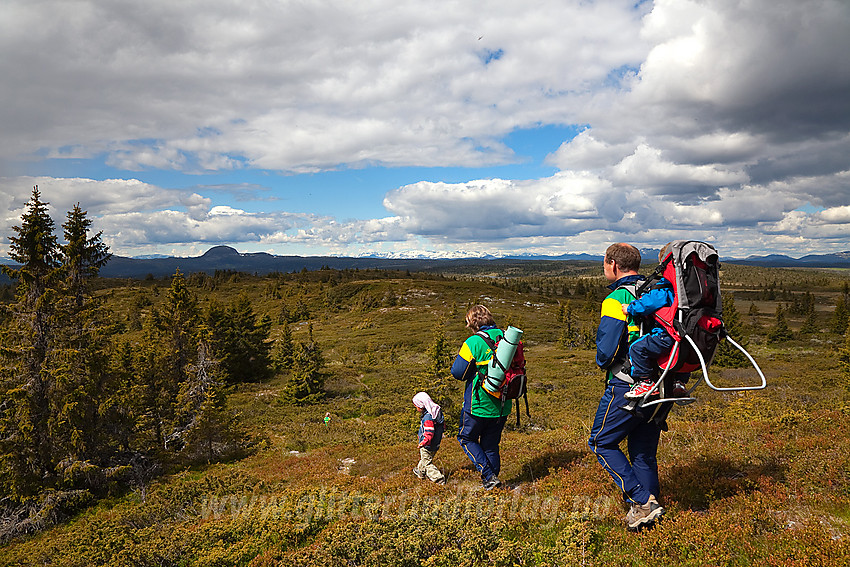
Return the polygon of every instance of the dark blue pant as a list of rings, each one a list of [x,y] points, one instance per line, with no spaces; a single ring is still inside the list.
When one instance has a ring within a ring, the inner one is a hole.
[[[461,421],[458,439],[464,451],[481,475],[482,482],[500,474],[500,464],[499,445],[502,433],[507,417],[494,417],[490,418],[473,416],[465,410],[461,416]]]
[[[629,389],[630,385],[616,380],[614,384],[608,384],[601,399],[594,419],[588,444],[605,470],[609,473],[627,501],[643,504],[647,502],[651,494],[657,496],[660,490],[656,456],[661,430],[653,420],[649,422],[620,408],[628,402],[623,396]],[[629,458],[619,449],[619,443],[626,438]]]
[[[648,334],[644,335],[631,344],[629,348],[629,356],[632,368],[631,375],[634,378],[644,378],[652,375],[657,365],[658,357],[671,351],[675,341],[667,332],[662,332],[655,334]]]

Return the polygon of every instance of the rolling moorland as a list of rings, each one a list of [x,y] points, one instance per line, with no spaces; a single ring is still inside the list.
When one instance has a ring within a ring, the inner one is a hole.
[[[593,339],[605,283],[597,263],[571,262],[493,263],[424,272],[319,269],[255,276],[231,271],[185,275],[185,289],[196,298],[199,313],[245,298],[258,321],[265,318],[272,363],[266,377],[238,376],[224,390],[230,430],[238,433],[238,452],[208,451],[205,458],[173,458],[126,483],[79,504],[28,534],[8,538],[0,548],[1,565],[501,565],[846,565],[850,552],[850,377],[846,311],[850,273],[846,270],[781,269],[724,265],[721,274],[728,327],[760,363],[770,385],[763,391],[721,393],[699,386],[694,404],[673,409],[658,452],[665,516],[655,529],[629,534],[622,523],[626,510],[611,481],[586,446],[590,422],[603,386],[603,375],[594,365]],[[462,386],[448,376],[448,366],[465,336],[463,314],[474,303],[488,304],[500,324],[523,328],[530,381],[530,418],[523,408],[519,427],[511,416],[501,444],[505,489],[485,492],[455,438]],[[97,278],[91,285],[116,325],[115,334],[128,343],[142,342],[151,317],[167,310],[172,279],[151,277],[140,280]],[[439,486],[415,478],[417,415],[410,400],[421,389],[443,404],[449,423],[435,463],[448,475],[447,485]],[[308,394],[298,393],[291,355],[283,345],[291,343],[318,353]],[[756,384],[755,372],[730,360],[710,368],[717,385]]]

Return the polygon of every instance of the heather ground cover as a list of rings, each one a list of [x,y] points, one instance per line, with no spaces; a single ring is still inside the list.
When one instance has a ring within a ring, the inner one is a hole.
[[[175,468],[133,490],[97,502],[52,529],[7,543],[0,551],[0,565],[842,565],[850,555],[850,381],[840,359],[847,339],[832,328],[836,302],[846,297],[847,274],[725,266],[723,284],[741,316],[741,332],[769,380],[767,390],[737,393],[697,389],[697,403],[673,410],[659,450],[662,502],[669,511],[656,528],[635,534],[624,529],[625,508],[612,483],[585,445],[603,376],[594,365],[592,338],[604,289],[599,267],[554,263],[508,279],[469,273],[443,277],[423,274],[314,272],[260,278],[241,275],[187,278],[201,303],[247,293],[255,310],[273,318],[271,337],[279,340],[287,323],[296,341],[311,333],[323,352],[324,399],[298,406],[285,398],[290,376],[285,370],[267,380],[238,383],[229,390],[229,406],[238,412],[253,453],[239,460]],[[488,304],[502,326],[509,323],[524,329],[530,381],[530,418],[523,412],[519,427],[511,417],[502,444],[504,490],[485,492],[455,439],[461,387],[440,370],[464,338],[463,312],[472,303]],[[450,422],[435,463],[449,475],[443,488],[415,478],[417,416],[409,400],[423,388],[442,400]],[[161,303],[165,282],[104,282],[102,291],[119,320],[145,316],[136,306]],[[751,370],[715,367],[711,379],[718,384],[756,383]],[[791,335],[770,340],[780,306]],[[814,310],[814,330],[803,328]]]

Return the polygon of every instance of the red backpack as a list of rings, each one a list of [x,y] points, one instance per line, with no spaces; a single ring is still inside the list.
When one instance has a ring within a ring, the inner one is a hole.
[[[709,244],[697,241],[674,241],[668,253],[656,270],[638,290],[638,294],[662,276],[674,286],[674,301],[672,305],[657,310],[654,315],[656,322],[663,326],[674,340],[680,343],[680,348],[675,350],[675,356],[663,355],[658,362],[661,367],[680,372],[691,372],[701,368],[700,358],[693,347],[697,348],[706,364],[710,364],[718,344],[725,336],[722,318],[721,294],[718,281],[719,263],[716,249]],[[691,337],[691,341],[684,341],[685,336]]]

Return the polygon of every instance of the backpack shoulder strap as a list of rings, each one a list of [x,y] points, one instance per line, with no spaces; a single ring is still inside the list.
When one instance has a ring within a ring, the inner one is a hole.
[[[497,345],[497,341],[495,341],[484,331],[479,331],[475,334],[482,338],[488,346],[493,353],[492,360],[494,364],[499,366],[503,372],[507,372],[507,369],[502,363],[496,356]],[[501,340],[502,336],[498,339]]]
[[[487,344],[489,348],[495,352],[496,347],[496,343],[489,335],[486,331],[481,330],[477,332],[476,331],[475,335],[480,337]]]
[[[493,355],[495,358],[496,343],[489,335],[486,331],[480,330],[473,335],[476,336],[483,340],[488,347],[493,351]],[[476,363],[476,375],[478,379],[477,383],[472,384],[473,390],[477,400],[479,398],[479,394],[485,375]]]
[[[672,255],[668,255],[655,269],[652,274],[640,283],[636,290],[633,294],[636,298],[643,294],[645,290],[661,279],[666,268],[672,259]],[[620,287],[626,287],[625,285]]]
[[[496,341],[493,340],[486,331],[481,330],[475,333],[475,335],[482,339],[488,347],[492,351],[494,359],[497,348]],[[481,371],[479,366],[476,366],[476,369],[480,377],[483,379],[484,375]]]
[[[620,286],[616,289],[622,289],[626,291],[631,294],[635,298],[637,298],[639,292],[637,284],[625,284]]]

